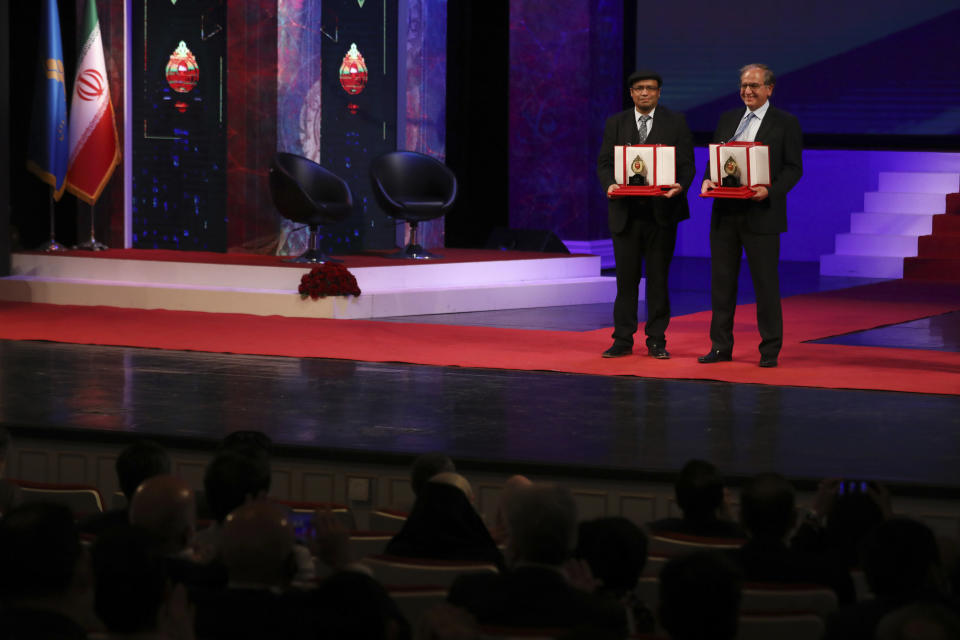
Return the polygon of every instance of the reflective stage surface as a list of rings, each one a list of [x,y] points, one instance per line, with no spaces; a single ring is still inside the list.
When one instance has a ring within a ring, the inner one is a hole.
[[[236,429],[262,429],[290,454],[399,462],[425,450],[442,450],[468,465],[509,472],[551,471],[625,478],[663,476],[693,457],[709,458],[733,477],[774,469],[796,479],[813,480],[828,476],[871,478],[894,484],[946,489],[960,496],[960,397],[599,376],[185,352],[0,340],[0,423],[16,432],[41,431],[61,437],[125,438],[134,433],[205,448]],[[572,307],[433,316],[405,320],[588,331],[610,325],[611,305]],[[896,347],[959,349],[956,313],[900,329]],[[697,311],[710,306],[701,262],[689,261],[674,278],[676,314]],[[793,294],[860,283],[819,277],[813,266],[786,266],[796,272],[783,288]],[[744,268],[743,300],[749,300],[749,276]],[[847,338],[866,345],[867,333]],[[890,327],[876,330],[889,343]]]

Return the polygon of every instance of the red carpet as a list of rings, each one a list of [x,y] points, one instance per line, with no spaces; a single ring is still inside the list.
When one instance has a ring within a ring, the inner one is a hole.
[[[332,320],[51,305],[0,302],[0,338],[218,352],[528,370],[545,370],[583,374],[643,376],[676,379],[708,379],[734,382],[836,388],[871,389],[960,395],[960,354],[925,350],[810,344],[806,341],[960,310],[960,285],[896,281],[836,291],[792,297],[784,300],[786,335],[779,369],[757,368],[755,305],[741,305],[737,314],[735,361],[701,366],[694,358],[708,350],[709,311],[674,318],[667,333],[673,360],[660,361],[640,356],[603,360],[598,354],[609,345],[609,329],[581,332],[545,331],[395,323],[360,320]]]

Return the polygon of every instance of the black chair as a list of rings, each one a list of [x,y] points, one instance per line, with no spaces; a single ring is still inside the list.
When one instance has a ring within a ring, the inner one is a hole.
[[[417,243],[417,228],[419,223],[441,217],[449,211],[455,201],[457,193],[457,182],[453,172],[441,162],[427,155],[408,151],[398,151],[382,155],[374,159],[369,169],[374,195],[379,205],[388,216],[409,223],[411,229],[409,244],[398,252],[387,256],[393,258],[429,259],[441,257],[426,250]]]
[[[289,153],[277,153],[274,157],[269,172],[270,191],[275,206],[282,216],[292,221],[308,225],[309,229],[308,248],[304,253],[288,262],[308,263],[341,262],[324,256],[319,247],[318,236],[318,226],[338,223],[347,219],[353,211],[353,198],[348,185],[344,180],[309,159]]]

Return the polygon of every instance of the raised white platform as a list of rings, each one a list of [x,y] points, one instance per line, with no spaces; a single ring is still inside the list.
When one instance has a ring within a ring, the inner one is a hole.
[[[615,278],[601,276],[600,256],[576,256],[470,262],[411,264],[350,268],[362,291],[362,296],[324,298],[319,300],[303,299],[296,292],[301,277],[309,268],[116,259],[16,253],[12,258],[12,276],[0,279],[0,300],[59,304],[312,317],[339,318],[370,318],[612,302],[616,292]]]
[[[879,172],[878,191],[864,193],[864,211],[851,214],[850,233],[836,235],[835,253],[821,256],[820,271],[821,275],[885,278],[901,278],[903,274],[903,258],[916,256],[918,252],[918,237],[932,233],[933,216],[945,213],[945,195],[960,190],[960,173],[936,172]]]

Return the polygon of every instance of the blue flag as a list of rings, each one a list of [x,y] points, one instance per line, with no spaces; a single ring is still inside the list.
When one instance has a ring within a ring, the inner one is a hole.
[[[39,47],[38,75],[32,114],[27,164],[27,168],[53,187],[55,200],[59,200],[64,190],[68,159],[69,147],[66,92],[60,27],[57,0],[43,0],[43,6]]]

